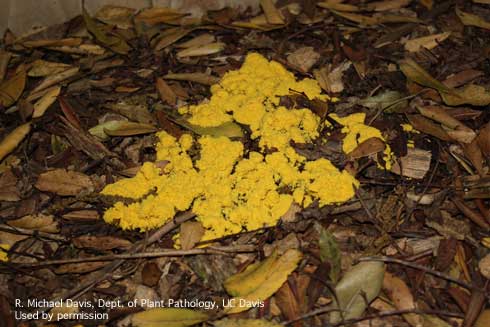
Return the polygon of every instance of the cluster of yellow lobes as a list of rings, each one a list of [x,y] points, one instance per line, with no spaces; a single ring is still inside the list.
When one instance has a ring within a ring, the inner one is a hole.
[[[260,152],[246,151],[240,141],[234,141],[226,137],[201,136],[195,139],[188,133],[177,139],[165,132],[158,133],[157,160],[170,162],[162,169],[147,161],[135,177],[121,180],[104,188],[101,194],[125,197],[138,200],[130,204],[118,202],[103,215],[106,222],[119,224],[123,229],[135,229],[146,230],[162,226],[179,211],[192,210],[205,229],[204,241],[247,230],[254,230],[262,227],[275,225],[294,203],[306,208],[316,199],[320,206],[345,202],[354,196],[354,186],[358,186],[358,181],[346,171],[340,171],[326,159],[308,161],[291,147],[290,140],[299,143],[310,143],[317,137],[321,129],[319,117],[308,109],[288,109],[279,105],[279,96],[288,95],[292,90],[303,93],[310,99],[330,100],[328,96],[321,93],[321,89],[314,79],[295,80],[294,75],[277,62],[269,61],[260,55],[254,53],[248,55],[241,69],[226,73],[220,83],[211,87],[212,96],[207,103],[181,108],[180,113],[190,115],[189,123],[203,127],[216,126],[232,121],[248,126],[252,132],[251,137],[259,142]],[[365,139],[372,137],[383,138],[379,130],[364,125],[364,114],[356,114],[344,118],[332,117],[345,126],[342,131],[346,134],[343,151],[349,152]],[[188,152],[194,144],[200,149],[198,159],[193,162]]]

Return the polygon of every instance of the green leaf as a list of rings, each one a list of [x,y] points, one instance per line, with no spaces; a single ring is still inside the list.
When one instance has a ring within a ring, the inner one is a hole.
[[[341,253],[338,245],[333,235],[322,227],[320,234],[319,240],[320,254],[320,258],[322,262],[329,262],[330,266],[330,270],[329,277],[332,282],[336,283],[340,274],[341,268]]]
[[[108,136],[128,136],[144,134],[152,133],[158,130],[154,126],[147,124],[132,122],[121,120],[111,120],[92,127],[89,131],[90,134],[96,136],[102,140],[108,139]]]
[[[369,261],[371,262],[362,262],[354,266],[349,270],[335,287],[336,300],[329,306],[333,309],[338,309],[342,311],[333,311],[330,316],[330,323],[334,324],[342,321],[342,317],[341,312],[343,312],[343,319],[354,319],[361,316],[371,301],[377,297],[381,289],[384,277],[385,265],[381,262]]]
[[[106,31],[92,18],[83,7],[83,16],[87,30],[94,35],[97,40],[103,45],[109,48],[115,52],[119,54],[127,54],[131,48],[130,47],[123,38],[116,34]]]
[[[205,321],[209,318],[207,314],[203,312],[188,309],[170,308],[156,308],[134,314],[131,318],[132,327],[159,327],[163,326],[168,327],[183,327],[192,326],[201,322]]]

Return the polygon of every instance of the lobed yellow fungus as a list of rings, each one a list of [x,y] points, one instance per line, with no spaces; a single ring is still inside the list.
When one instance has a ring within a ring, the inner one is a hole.
[[[291,141],[299,143],[310,143],[318,137],[321,124],[319,117],[308,109],[300,108],[288,109],[279,105],[280,97],[295,92],[302,92],[309,98],[330,99],[321,90],[316,81],[311,79],[296,80],[293,74],[276,62],[268,60],[258,54],[249,54],[241,69],[226,73],[220,83],[211,87],[212,96],[208,102],[179,109],[182,114],[188,114],[190,123],[204,127],[215,126],[232,121],[248,126],[251,131],[251,138],[257,140],[260,151],[247,151],[241,142],[224,137],[203,136],[196,138],[186,134],[178,140],[165,132],[157,133],[159,141],[156,147],[158,161],[169,161],[162,169],[154,163],[146,162],[138,174],[133,178],[121,180],[104,188],[102,194],[131,198],[135,202],[128,204],[118,202],[104,213],[104,219],[110,223],[118,223],[124,229],[148,230],[162,225],[179,211],[192,210],[205,229],[203,241],[247,230],[252,230],[276,224],[294,202],[305,208],[315,201],[321,206],[346,202],[355,195],[354,187],[360,183],[346,171],[340,171],[329,161],[323,158],[311,161],[298,154],[291,145]],[[374,136],[384,140],[380,131],[364,124],[364,114],[356,114],[343,118],[332,116],[345,126],[344,152],[351,152],[361,141]],[[192,160],[188,152],[195,145],[199,152],[198,159]],[[386,157],[391,153],[387,147]]]
[[[10,245],[6,244],[0,244],[0,261],[6,262],[7,260],[8,262],[8,253],[7,253],[10,248]]]

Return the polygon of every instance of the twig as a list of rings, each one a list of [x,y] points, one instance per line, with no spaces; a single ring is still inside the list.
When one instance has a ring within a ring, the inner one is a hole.
[[[420,270],[438,277],[452,282],[470,290],[479,289],[477,287],[455,278],[422,265],[399,259],[383,256],[378,257],[366,257],[358,259],[360,261],[378,261],[390,263],[394,263],[406,266],[411,268]]]
[[[205,254],[215,254],[222,255],[232,253],[245,253],[258,251],[257,250],[256,246],[250,245],[241,245],[237,246],[210,246],[206,248],[201,248],[185,250],[170,250],[134,253],[130,253],[109,255],[97,256],[82,258],[51,260],[31,263],[19,262],[10,262],[10,264],[24,267],[26,266],[31,267],[42,267],[50,265],[68,264],[84,262],[112,261],[118,259],[132,259],[149,258],[171,256],[183,256]]]
[[[0,230],[3,231],[10,233],[14,233],[24,235],[34,236],[38,236],[42,238],[58,241],[66,242],[68,240],[63,236],[57,235],[55,234],[32,230],[21,228],[13,227],[5,224],[1,224],[0,226]]]
[[[105,266],[104,269],[93,275],[75,288],[65,292],[59,296],[50,300],[52,301],[58,301],[70,298],[76,298],[80,296],[97,284],[111,277],[114,270],[121,266],[125,261],[125,259],[119,259],[112,262]],[[193,218],[196,215],[190,211],[187,211],[176,217],[153,233],[147,240],[143,240],[135,244],[127,253],[135,253],[140,251],[148,245],[161,239],[166,234],[184,222]],[[50,310],[52,308],[43,308],[42,312]]]

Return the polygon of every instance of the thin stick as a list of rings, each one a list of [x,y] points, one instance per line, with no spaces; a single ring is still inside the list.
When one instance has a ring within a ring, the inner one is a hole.
[[[118,259],[110,263],[97,273],[87,280],[83,282],[75,288],[65,292],[59,296],[50,300],[54,301],[58,301],[70,298],[76,298],[80,296],[97,284],[111,277],[114,270],[121,266],[125,261],[125,259]],[[196,215],[190,211],[186,211],[181,214],[160,228],[150,236],[147,240],[143,240],[135,244],[127,253],[135,253],[142,250],[146,246],[159,240],[166,234],[184,222],[193,218]],[[38,311],[42,312],[50,310],[52,308],[45,308]]]
[[[58,241],[66,242],[68,240],[63,236],[57,235],[55,234],[38,231],[21,228],[14,227],[4,224],[0,224],[0,230],[6,232],[24,235],[34,236],[38,236],[42,238]]]
[[[148,258],[172,256],[183,256],[205,254],[212,254],[225,255],[231,253],[248,253],[257,251],[256,246],[250,245],[242,245],[240,246],[210,246],[206,248],[202,248],[183,250],[170,250],[135,253],[130,253],[110,255],[97,256],[82,258],[51,260],[31,263],[19,262],[9,262],[10,264],[25,267],[42,267],[50,265],[68,264],[84,262],[112,261],[118,259],[133,259]]]

